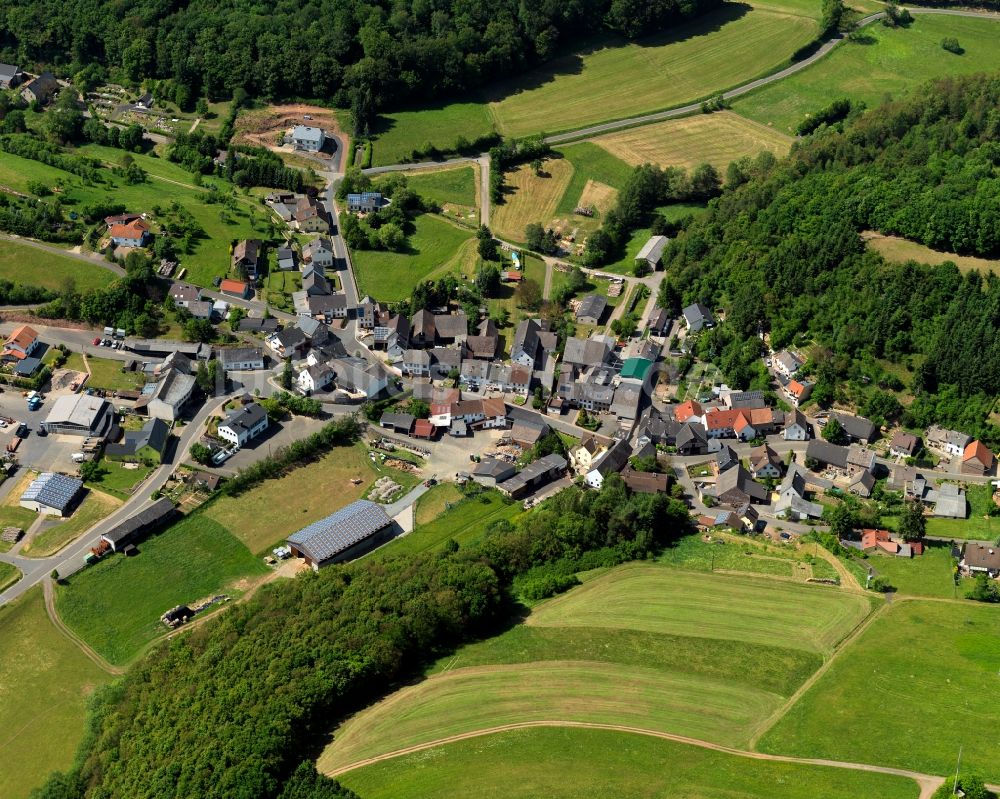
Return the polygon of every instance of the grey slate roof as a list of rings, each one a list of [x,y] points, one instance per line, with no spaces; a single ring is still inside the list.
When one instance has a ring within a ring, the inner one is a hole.
[[[289,536],[287,540],[317,563],[326,561],[391,524],[391,520],[381,506],[366,500],[359,500]]]
[[[603,295],[595,294],[591,294],[584,297],[580,302],[576,311],[576,318],[580,319],[585,317],[599,320],[607,306],[607,299]]]
[[[139,531],[159,523],[173,515],[175,511],[175,507],[172,501],[166,497],[161,497],[150,506],[121,523],[100,536],[110,543],[115,544]]]
[[[162,455],[169,435],[169,427],[164,420],[157,418],[150,418],[139,431],[127,431],[121,444],[110,444],[106,446],[106,454],[111,455],[117,455],[132,456],[145,446],[149,446]]]
[[[439,338],[446,339],[452,339],[468,335],[468,319],[463,310],[455,314],[439,315],[434,315],[434,327]]]
[[[695,303],[683,309],[683,314],[691,330],[696,332],[707,326],[714,324],[714,318],[711,312],[707,307],[700,303]]]
[[[71,505],[83,486],[83,482],[79,479],[56,473],[46,472],[31,482],[20,498],[21,501],[35,501],[42,505],[60,510],[64,510]]]
[[[659,235],[650,237],[638,253],[635,260],[645,260],[652,264],[658,263],[661,259],[663,251],[666,247],[669,240],[666,236]]]
[[[248,361],[263,360],[263,352],[260,348],[238,347],[225,347],[218,349],[217,354],[218,359],[224,368],[229,368],[229,364],[243,363]]]
[[[255,402],[251,402],[241,408],[231,411],[223,422],[224,426],[234,429],[243,428],[249,430],[261,422],[266,416],[266,412],[262,406]]]
[[[871,441],[877,436],[877,429],[871,421],[863,417],[839,413],[832,413],[831,417],[836,418],[849,437],[856,440],[862,440]]]

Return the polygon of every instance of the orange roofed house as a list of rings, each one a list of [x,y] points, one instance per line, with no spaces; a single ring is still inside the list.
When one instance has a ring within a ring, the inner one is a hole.
[[[109,234],[115,246],[144,247],[150,242],[150,229],[148,224],[140,218],[132,220],[126,223],[113,223],[109,229]]]
[[[995,465],[995,459],[992,451],[979,441],[973,441],[966,446],[964,451],[961,468],[963,474],[984,476],[991,473]]]
[[[14,330],[5,342],[1,358],[6,362],[17,362],[29,357],[35,352],[40,343],[37,332],[29,326],[23,325]]]
[[[250,297],[251,293],[250,286],[246,283],[241,281],[229,279],[225,279],[220,282],[219,289],[221,293],[246,299]]]

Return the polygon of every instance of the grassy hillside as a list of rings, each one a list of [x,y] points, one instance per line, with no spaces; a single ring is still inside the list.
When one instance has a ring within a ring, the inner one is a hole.
[[[115,278],[113,273],[97,264],[90,264],[77,259],[42,250],[27,244],[4,240],[0,249],[0,279],[60,291],[72,283],[79,292],[106,286]]]
[[[222,526],[200,513],[184,520],[142,543],[136,557],[111,556],[72,577],[57,589],[57,607],[63,621],[111,663],[120,664],[127,662],[165,629],[159,621],[160,615],[175,605],[192,603],[216,592],[235,593],[234,583],[242,578],[266,573],[267,568]]]
[[[23,799],[54,770],[68,768],[84,730],[85,706],[89,695],[110,677],[84,655],[76,646],[53,626],[46,614],[41,586],[36,587],[16,602],[0,607],[0,757],[4,765],[0,772],[0,795],[8,799]]]
[[[540,132],[554,133],[604,121],[680,105],[707,96],[773,70],[817,34],[818,5],[808,2],[769,7],[727,3],[722,9],[674,33],[633,42],[610,41],[587,52],[555,60],[542,69],[526,75],[489,106],[498,128],[503,135],[519,136]]]
[[[766,150],[780,157],[788,153],[793,139],[766,126],[743,118],[731,112],[706,114],[649,125],[618,132],[595,138],[593,142],[627,163],[634,165],[652,163],[664,167],[679,167],[691,169],[703,163],[710,163],[723,173],[729,163],[744,156],[753,156]]]
[[[979,605],[913,600],[893,604],[844,652],[824,675],[759,743],[763,751],[875,763],[944,775],[953,769],[961,746],[963,767],[979,772],[991,782],[1000,781],[1000,763],[996,756],[996,742],[1000,733],[1000,708],[984,698],[995,694],[1000,666],[1000,617],[994,608]]]
[[[321,770],[334,773],[364,759],[457,734],[525,721],[561,720],[617,724],[676,733],[732,745],[746,745],[758,729],[820,664],[825,654],[870,611],[869,598],[832,589],[760,578],[696,574],[658,565],[632,564],[610,570],[563,595],[539,604],[525,621],[497,637],[464,647],[432,668],[428,679],[404,688],[343,723],[319,760]]]
[[[401,253],[367,250],[356,250],[351,253],[360,295],[370,294],[383,302],[393,302],[408,297],[417,284],[435,275],[460,270],[468,257],[475,258],[474,232],[459,227],[431,214],[422,214],[415,220],[415,232],[408,238],[408,249]]]
[[[366,799],[391,799],[432,796],[442,799],[463,799],[470,796],[510,799],[576,799],[580,797],[614,796],[620,799],[812,799],[856,799],[863,796],[884,799],[916,799],[919,793],[913,780],[853,771],[756,761],[654,738],[604,730],[537,728],[502,733],[437,747],[352,771],[337,778]]]
[[[791,133],[806,116],[823,108],[836,98],[845,97],[866,102],[871,107],[877,105],[889,94],[896,95],[931,78],[972,73],[993,69],[1000,60],[1000,21],[993,20],[919,15],[909,27],[890,29],[875,23],[863,29],[863,43],[848,42],[806,70],[734,101],[733,110],[756,121],[773,126],[775,130]],[[943,37],[956,37],[966,52],[956,55],[943,49],[940,44]]]

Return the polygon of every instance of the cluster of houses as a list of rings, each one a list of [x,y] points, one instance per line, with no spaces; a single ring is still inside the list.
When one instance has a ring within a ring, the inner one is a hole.
[[[329,234],[331,229],[331,222],[329,213],[324,203],[315,197],[301,194],[281,193],[268,194],[264,202],[275,214],[282,221],[292,230],[301,233],[310,233]]]

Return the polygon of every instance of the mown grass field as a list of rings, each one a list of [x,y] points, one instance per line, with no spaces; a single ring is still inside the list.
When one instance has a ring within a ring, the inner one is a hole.
[[[337,778],[366,799],[397,799],[401,797],[432,796],[441,799],[463,799],[470,796],[511,799],[570,799],[613,796],[622,799],[814,799],[853,799],[876,796],[880,799],[916,799],[919,792],[914,782],[905,778],[836,769],[753,760],[645,736],[605,730],[537,728],[505,732],[433,748],[352,771]]]
[[[993,607],[973,604],[913,600],[894,603],[839,655],[835,663],[759,743],[762,751],[874,763],[940,774],[952,772],[961,746],[963,768],[983,775],[989,783],[1000,780],[996,743],[1000,734],[1000,707],[986,698],[995,695],[1000,672],[1000,616]]]
[[[656,668],[587,662],[546,661],[502,666],[493,665],[455,670],[404,688],[353,718],[337,731],[334,744],[319,758],[318,767],[322,772],[336,771],[366,758],[451,735],[512,723],[552,720],[617,724],[673,732],[732,745],[745,744],[756,724],[780,706],[781,696],[727,681],[712,682],[681,670],[669,672]]]
[[[394,470],[383,469],[377,472],[362,444],[338,448],[317,461],[295,469],[280,479],[269,480],[238,497],[220,497],[203,511],[204,515],[228,530],[253,553],[262,553],[292,533],[364,496],[376,477],[386,473],[395,474]],[[352,485],[351,479],[361,479],[360,485]]]
[[[45,611],[41,586],[33,589],[17,601],[0,608],[0,756],[4,765],[0,772],[0,794],[7,799],[24,799],[54,770],[68,768],[83,732],[87,697],[110,678],[52,625]]]
[[[748,577],[706,575],[672,570],[656,566],[634,564],[617,569],[539,607],[526,623],[543,626],[628,628],[677,635],[714,637],[775,646],[784,646],[827,654],[871,611],[871,599],[843,592],[836,589]]]
[[[472,165],[449,168],[416,171],[406,174],[408,185],[421,196],[444,205],[451,204],[467,207],[475,207],[477,203],[478,188],[475,169]]]
[[[135,657],[145,645],[167,630],[158,620],[162,613],[178,604],[186,604],[216,593],[228,593],[232,596],[239,591],[238,581],[267,573],[267,567],[221,525],[201,513],[185,519],[141,543],[136,557],[112,555],[73,576],[57,588],[57,609],[64,622],[112,664],[123,664]]]
[[[886,578],[900,596],[912,596],[954,598],[964,596],[964,588],[956,588],[953,577],[954,567],[950,545],[927,541],[923,556],[907,559],[872,555],[865,563],[875,569],[876,573]]]
[[[766,720],[818,668],[827,654],[870,611],[870,599],[833,589],[763,578],[697,574],[653,564],[628,564],[588,578],[583,585],[536,606],[525,621],[491,638],[465,646],[430,667],[427,679],[404,688],[342,724],[319,761],[320,770],[337,771],[363,759],[456,734],[517,722],[551,720],[621,724],[682,734],[731,745],[746,745]]]
[[[501,519],[511,520],[522,512],[521,505],[516,502],[508,502],[499,492],[489,491],[475,497],[457,499],[455,489],[446,484],[433,489],[422,497],[416,511],[418,524],[413,531],[394,540],[378,551],[383,555],[390,556],[406,553],[411,554],[429,551],[440,547],[449,539],[465,544],[478,540],[490,524]],[[443,506],[448,502],[454,503],[449,510]]]
[[[573,166],[567,159],[549,159],[544,162],[541,176],[537,176],[528,163],[506,173],[505,177],[507,186],[503,203],[494,205],[491,211],[491,227],[497,235],[515,242],[525,242],[525,225],[536,223],[549,228],[572,178]]]
[[[687,536],[679,541],[675,546],[665,549],[657,558],[660,562],[690,571],[709,572],[717,570],[805,579],[813,575],[813,568],[806,563],[807,553],[796,549],[793,544],[777,545],[758,542],[742,537],[726,537],[716,536],[716,541],[709,543],[696,536]]]
[[[215,276],[224,275],[229,269],[229,246],[232,239],[263,234],[266,230],[264,209],[249,202],[239,201],[234,211],[223,211],[221,204],[208,204],[209,189],[194,187],[191,174],[165,160],[147,155],[133,154],[135,161],[150,175],[145,183],[130,186],[108,169],[100,170],[104,183],[92,186],[84,185],[82,179],[68,172],[33,161],[0,152],[0,184],[27,193],[27,184],[35,179],[53,187],[59,182],[64,188],[60,196],[68,210],[87,204],[103,202],[121,202],[131,211],[151,213],[154,205],[166,210],[173,201],[189,212],[205,234],[195,243],[193,254],[181,254],[180,265],[187,269],[186,279],[202,286],[210,285]],[[112,163],[119,163],[126,153],[120,150],[89,145],[81,149],[80,153]],[[205,183],[213,183],[223,190],[230,190],[230,186],[220,179],[212,178]],[[93,269],[102,271],[96,264]]]
[[[79,292],[108,285],[115,277],[113,273],[96,264],[89,264],[71,257],[48,252],[26,244],[4,240],[0,246],[0,279],[23,284],[28,284],[56,291],[63,290],[71,283]]]
[[[870,232],[866,237],[866,247],[877,252],[890,262],[901,263],[912,261],[933,265],[937,265],[947,262],[953,262],[962,272],[977,271],[984,273],[1000,274],[1000,259],[988,259],[971,256],[963,256],[953,253],[937,251],[918,243],[894,236],[887,236]]]
[[[918,15],[910,27],[890,29],[876,23],[862,29],[867,43],[846,43],[806,70],[733,101],[733,111],[783,132],[791,133],[806,116],[825,107],[835,98],[844,97],[864,101],[870,107],[876,106],[889,94],[896,95],[929,79],[952,75],[968,74],[993,69],[1000,59],[1000,22],[994,20]],[[955,36],[966,51],[963,55],[952,54],[941,47],[942,38]]]
[[[87,387],[94,388],[99,388],[111,391],[124,390],[135,390],[141,387],[145,380],[142,372],[123,372],[124,361],[88,356],[86,362],[91,372],[91,376],[87,383]]]
[[[129,498],[134,487],[139,483],[151,472],[153,468],[140,464],[135,468],[125,468],[124,464],[102,458],[101,465],[106,471],[101,475],[100,480],[93,482],[87,482],[87,486],[123,499]]]
[[[490,132],[492,124],[490,113],[485,103],[464,102],[420,110],[407,110],[379,115],[376,127],[376,137],[373,148],[373,166],[379,166],[399,163],[413,155],[413,150],[431,143],[441,148],[452,148],[460,137],[472,141]]]
[[[799,3],[782,7],[751,6],[733,3],[673,32],[629,43],[610,39],[583,53],[557,59],[513,82],[503,97],[489,105],[498,130],[509,137],[541,132],[556,133],[594,123],[677,106],[702,98],[769,72],[783,64],[793,52],[816,36],[818,5]]]
[[[30,557],[47,557],[57,552],[84,532],[116,510],[123,503],[119,499],[99,491],[89,491],[80,504],[69,517],[36,534],[33,539],[22,547],[21,554]]]
[[[461,266],[470,256],[475,257],[472,231],[460,228],[432,214],[422,214],[415,220],[415,230],[408,238],[408,250],[400,253],[368,250],[355,250],[351,253],[360,295],[370,294],[385,302],[395,302],[409,296],[415,286],[433,275],[461,270]]]
[[[709,163],[718,169],[723,175],[728,164],[744,156],[754,156],[766,150],[781,158],[789,152],[792,141],[790,137],[764,125],[743,118],[731,112],[721,112],[707,115],[699,115],[626,130],[596,138],[592,141],[625,162],[636,166],[645,163],[652,163],[664,167],[680,167],[690,170],[703,163]]]

